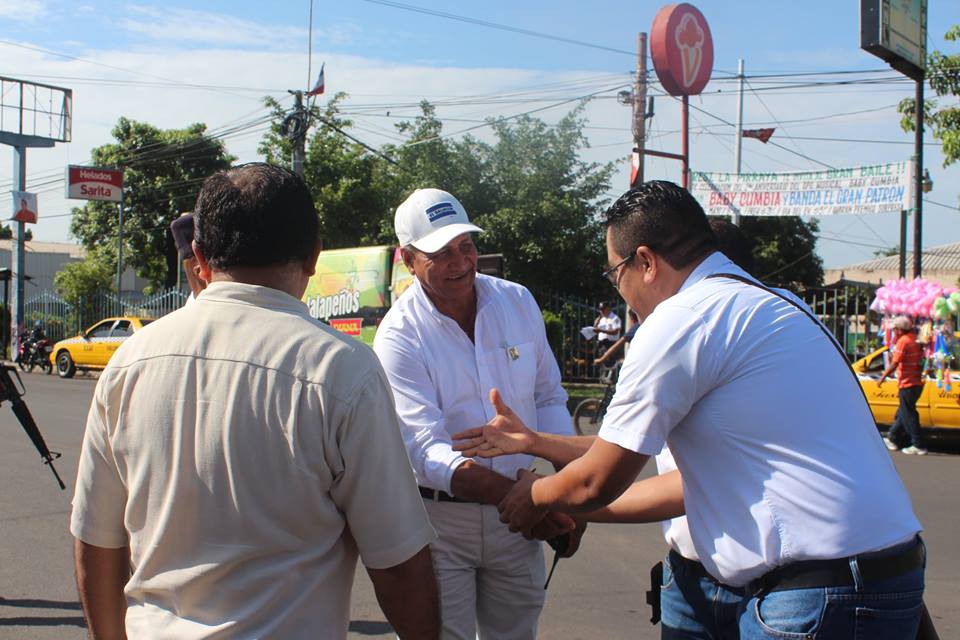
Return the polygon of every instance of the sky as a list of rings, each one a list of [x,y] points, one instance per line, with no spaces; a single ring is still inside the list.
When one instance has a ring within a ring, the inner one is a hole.
[[[121,116],[172,129],[203,121],[241,161],[258,160],[257,145],[267,126],[262,98],[269,95],[291,104],[287,90],[309,88],[322,62],[326,64],[326,99],[340,91],[348,93],[342,109],[356,124],[350,133],[374,147],[405,142],[394,125],[416,115],[422,98],[435,103],[446,134],[491,138],[483,119],[515,116],[527,112],[553,124],[587,96],[587,160],[618,163],[609,198],[614,198],[628,186],[631,108],[618,102],[617,93],[629,88],[635,67],[637,32],[649,32],[661,4],[612,0],[449,3],[432,0],[314,0],[310,30],[311,0],[266,3],[244,0],[200,2],[0,0],[0,75],[73,89],[73,141],[52,148],[28,150],[27,189],[39,194],[40,221],[32,227],[36,240],[69,242],[70,209],[84,202],[64,199],[64,166],[88,163],[92,148],[111,141],[110,130]],[[778,127],[771,144],[743,141],[743,171],[802,171],[902,161],[913,155],[913,135],[901,131],[895,104],[914,95],[914,85],[859,48],[859,1],[813,0],[807,3],[701,0],[695,3],[710,24],[715,50],[713,77],[701,96],[691,98],[691,169],[701,171],[733,171],[738,58],[745,63],[744,128]],[[899,214],[823,217],[816,250],[829,268],[860,262],[899,242]],[[939,146],[927,131],[924,155],[934,186],[923,208],[923,246],[960,242],[960,163],[944,168]],[[665,96],[656,98],[654,115],[648,125],[648,148],[677,153],[680,149],[678,101]],[[960,5],[954,0],[929,0],[928,48],[955,54],[960,46],[942,40],[948,26],[960,22]],[[681,181],[679,162],[649,157],[645,177]],[[11,198],[13,151],[0,153],[0,203]],[[814,86],[810,83],[867,78],[880,82]]]

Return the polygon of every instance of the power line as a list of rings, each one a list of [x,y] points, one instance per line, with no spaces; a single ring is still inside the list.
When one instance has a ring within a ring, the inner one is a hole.
[[[362,0],[370,3],[447,19],[503,31],[585,47],[636,57],[636,52],[591,43],[531,30],[460,15],[434,10],[389,0]]]

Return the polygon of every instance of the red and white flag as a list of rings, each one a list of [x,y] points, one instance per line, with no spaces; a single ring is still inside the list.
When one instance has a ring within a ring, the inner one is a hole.
[[[309,97],[320,95],[324,93],[324,72],[325,62],[321,66],[321,69],[317,81],[314,86],[306,95]]]
[[[758,139],[765,144],[772,136],[776,128],[762,128],[760,129],[744,129],[742,132],[743,137],[748,138],[754,138]]]

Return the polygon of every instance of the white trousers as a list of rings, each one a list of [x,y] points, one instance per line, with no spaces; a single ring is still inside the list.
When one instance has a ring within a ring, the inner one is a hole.
[[[501,522],[495,506],[469,503],[438,502],[425,500],[426,510],[439,538],[432,547],[432,555],[440,593],[443,640],[535,640],[539,616],[544,603],[545,567],[541,543],[512,532]]]

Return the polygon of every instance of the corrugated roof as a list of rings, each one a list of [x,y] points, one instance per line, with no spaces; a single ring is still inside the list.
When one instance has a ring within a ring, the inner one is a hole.
[[[923,249],[921,266],[923,272],[960,272],[960,242]],[[831,271],[838,270],[851,271],[855,270],[872,271],[897,271],[899,267],[899,255],[878,258],[859,263],[831,269]],[[913,253],[908,251],[906,260],[909,269],[913,261]]]
[[[69,243],[53,242],[25,241],[25,251],[29,253],[41,253],[64,254],[72,258],[77,258],[82,259],[85,255],[85,249],[80,245]],[[0,250],[12,251],[12,239],[4,239],[0,241]]]

